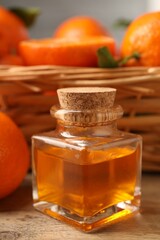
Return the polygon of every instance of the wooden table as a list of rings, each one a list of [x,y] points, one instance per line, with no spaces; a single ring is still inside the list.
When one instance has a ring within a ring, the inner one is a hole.
[[[144,174],[142,180],[142,190],[143,188],[142,205],[141,213],[120,223],[115,224],[95,233],[89,234],[83,233],[71,227],[51,218],[40,213],[34,210],[32,206],[31,183],[31,177],[27,175],[27,177],[22,185],[18,190],[8,197],[0,201],[0,240],[64,240],[112,240],[159,240],[160,238],[160,175],[156,174]]]

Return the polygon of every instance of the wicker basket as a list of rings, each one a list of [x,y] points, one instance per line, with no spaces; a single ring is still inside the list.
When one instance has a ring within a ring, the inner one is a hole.
[[[54,93],[57,88],[73,86],[106,86],[118,88],[116,101],[124,108],[125,113],[124,117],[119,122],[119,128],[129,132],[140,133],[143,137],[144,144],[143,151],[143,170],[148,171],[160,171],[160,68],[147,68],[143,67],[135,68],[120,68],[112,70],[110,69],[88,68],[77,68],[69,67],[49,66],[20,67],[0,66],[0,106],[17,124],[22,130],[29,143],[32,134],[53,129],[55,126],[55,120],[51,118],[49,111],[51,106],[57,103],[57,97]]]

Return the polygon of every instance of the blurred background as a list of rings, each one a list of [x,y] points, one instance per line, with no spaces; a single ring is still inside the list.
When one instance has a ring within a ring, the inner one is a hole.
[[[124,19],[131,20],[143,13],[149,11],[160,9],[160,0],[136,0],[132,1],[124,0],[89,0],[36,0],[4,0],[0,1],[2,6],[9,7],[13,6],[26,7],[39,7],[41,12],[35,24],[30,30],[30,34],[32,38],[39,38],[48,37],[52,36],[54,29],[64,20],[72,16],[79,15],[88,15],[96,18],[101,21],[104,26],[108,28],[112,35],[120,42],[124,32],[124,28],[115,27],[115,22],[119,19]]]

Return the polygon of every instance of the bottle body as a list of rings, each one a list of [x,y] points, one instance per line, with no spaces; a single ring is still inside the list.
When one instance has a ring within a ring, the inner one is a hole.
[[[140,199],[141,191],[140,187],[141,169],[141,139],[139,136],[121,132],[117,130],[113,124],[108,124],[105,126],[77,127],[73,126],[65,127],[59,125],[55,131],[41,135],[33,136],[32,153],[33,151],[33,190],[34,206],[39,210],[62,221],[66,222],[85,231],[92,231],[134,212],[138,211],[140,204]]]

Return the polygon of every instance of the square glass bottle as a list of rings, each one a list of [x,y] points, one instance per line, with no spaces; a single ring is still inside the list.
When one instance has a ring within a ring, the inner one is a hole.
[[[50,132],[34,136],[32,137],[33,191],[34,207],[44,213],[87,232],[92,231],[119,220],[128,215],[138,211],[140,206],[141,186],[140,188],[141,176],[141,149],[142,141],[140,136],[123,132],[118,130],[116,122],[123,114],[122,106],[115,106],[114,103],[116,89],[110,88],[67,88],[57,90],[60,103],[60,107],[52,106],[51,113],[57,120],[57,126],[55,130]]]

